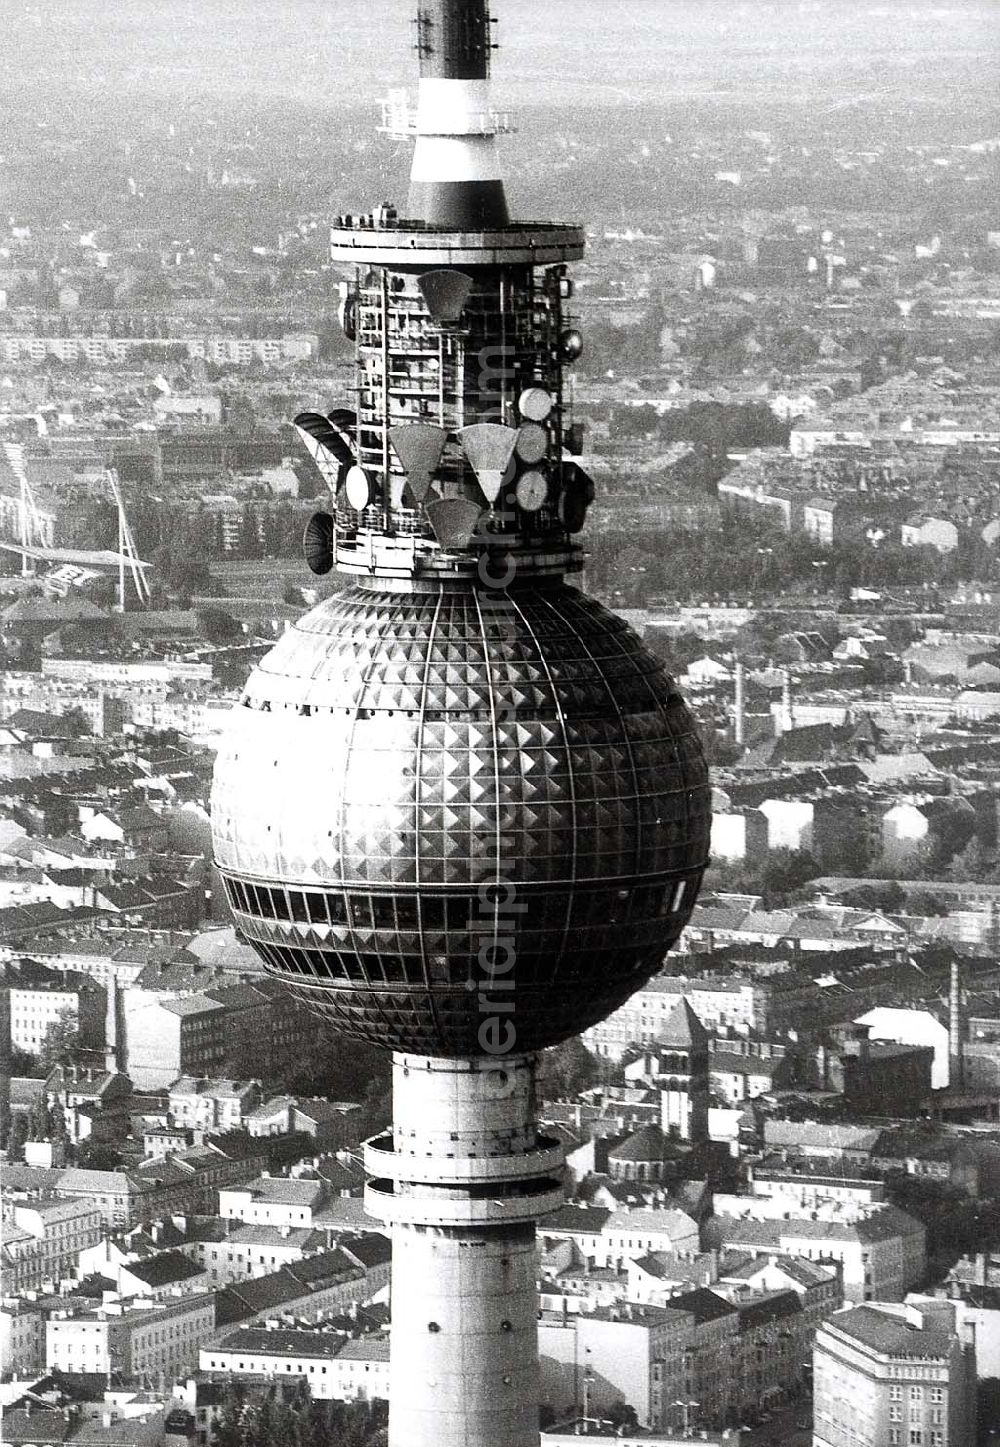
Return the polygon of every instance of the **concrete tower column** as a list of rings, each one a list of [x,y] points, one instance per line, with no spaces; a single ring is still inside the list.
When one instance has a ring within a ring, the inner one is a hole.
[[[366,1212],[390,1225],[393,1243],[390,1357],[390,1447],[538,1447],[537,1265],[534,1221],[562,1204],[562,1150],[557,1142],[538,1136],[532,1056],[445,1059],[396,1053],[394,1057],[394,1120],[392,1134],[366,1145]]]

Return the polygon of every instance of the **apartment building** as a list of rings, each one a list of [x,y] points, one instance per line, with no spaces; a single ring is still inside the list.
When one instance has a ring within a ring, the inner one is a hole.
[[[244,1375],[261,1375],[280,1381],[290,1378],[307,1381],[312,1399],[363,1401],[388,1398],[388,1341],[379,1337],[346,1340],[341,1332],[260,1325],[239,1328],[200,1350],[200,1369],[205,1371],[225,1373],[229,1377]]]
[[[51,971],[28,960],[22,963],[12,962],[6,967],[10,984],[11,1042],[13,1048],[36,1055],[45,1047],[49,1030],[53,1026],[65,1023],[77,1032],[80,1044],[91,1049],[104,1049],[107,999],[105,990],[84,975]]]
[[[101,1237],[102,1213],[94,1204],[85,1200],[50,1200],[14,1203],[4,1224],[3,1265],[5,1290],[14,1293],[40,1289],[47,1282],[56,1283],[74,1274],[80,1252],[95,1245]]]
[[[813,1447],[973,1447],[976,1430],[976,1364],[972,1338],[957,1327],[953,1304],[934,1301],[911,1306],[872,1302],[836,1313],[817,1332],[813,1357],[814,1412]]]
[[[219,1215],[251,1224],[282,1227],[311,1228],[314,1224],[314,1217],[325,1203],[327,1193],[323,1182],[316,1180],[289,1179],[263,1176],[248,1184],[221,1190],[219,1197]]]
[[[45,1316],[43,1307],[39,1300],[30,1300],[25,1297],[11,1296],[0,1301],[0,1374],[24,1376],[43,1371],[45,1356]]]
[[[853,1210],[830,1207],[801,1218],[793,1210],[774,1214],[775,1202],[737,1197],[721,1203],[735,1214],[725,1215],[716,1201],[716,1213],[705,1226],[706,1244],[761,1255],[783,1253],[822,1263],[838,1262],[842,1271],[845,1301],[856,1303],[872,1300],[898,1301],[922,1279],[926,1265],[925,1229],[922,1224],[891,1204]]]
[[[215,1328],[215,1299],[211,1293],[161,1301],[110,1302],[96,1309],[55,1311],[46,1324],[46,1370],[106,1375],[111,1370],[126,1376],[161,1373],[170,1378],[196,1369],[200,1345]]]
[[[258,1106],[261,1096],[260,1087],[256,1081],[240,1081],[229,1079],[211,1079],[181,1076],[169,1086],[168,1109],[175,1125],[199,1130],[224,1131],[239,1129],[245,1125],[248,1117]]]

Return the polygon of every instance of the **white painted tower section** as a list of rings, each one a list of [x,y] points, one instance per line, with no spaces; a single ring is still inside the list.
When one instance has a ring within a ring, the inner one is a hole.
[[[415,119],[416,142],[410,180],[420,182],[500,181],[502,176],[496,136],[507,127],[505,120],[492,110],[489,79],[460,79],[424,77],[419,82],[418,101]]]
[[[537,1133],[534,1057],[442,1059],[396,1053],[394,1057],[394,1119],[392,1135],[367,1143],[364,1162],[371,1177],[365,1194],[366,1212],[391,1226],[393,1245],[390,1357],[390,1447],[537,1447],[539,1384],[537,1336],[537,1287],[536,1218],[558,1209],[562,1202],[562,1147]]]

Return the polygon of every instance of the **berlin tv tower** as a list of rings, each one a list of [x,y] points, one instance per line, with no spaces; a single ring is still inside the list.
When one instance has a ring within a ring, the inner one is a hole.
[[[330,484],[333,508],[311,520],[304,547],[314,572],[336,567],[353,581],[291,627],[249,679],[217,759],[212,804],[215,853],[238,928],[272,972],[340,1030],[394,1050],[393,1131],[366,1145],[366,1210],[392,1229],[390,1447],[538,1447],[536,1221],[562,1202],[560,1146],[537,1128],[535,1055],[607,1016],[656,972],[690,916],[707,859],[710,805],[706,766],[691,716],[667,673],[624,622],[565,581],[582,566],[578,537],[592,496],[562,375],[582,349],[566,307],[573,294],[567,265],[584,251],[579,227],[510,220],[495,143],[505,125],[488,92],[493,29],[485,0],[422,0],[416,21],[421,84],[415,113],[396,96],[387,105],[386,128],[416,137],[407,207],[338,218],[330,253],[351,275],[342,288],[341,318],[356,352],[356,395],[327,414],[301,413],[295,424]]]

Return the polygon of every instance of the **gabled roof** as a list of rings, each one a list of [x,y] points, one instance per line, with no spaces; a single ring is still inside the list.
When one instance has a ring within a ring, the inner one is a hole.
[[[709,1288],[700,1287],[670,1298],[670,1308],[690,1313],[699,1324],[729,1316],[736,1317],[738,1308]]]
[[[313,1358],[332,1359],[339,1355],[342,1349],[342,1337],[336,1332],[286,1328],[270,1329],[250,1326],[239,1329],[215,1343],[215,1349],[221,1353],[237,1352],[265,1356],[286,1356],[305,1359]]]
[[[795,1291],[791,1289],[767,1293],[750,1302],[737,1304],[740,1331],[749,1330],[789,1318],[802,1312],[802,1302]]]
[[[642,1128],[610,1148],[608,1152],[609,1159],[624,1161],[659,1162],[670,1159],[674,1159],[681,1154],[686,1154],[686,1147],[670,1139],[658,1125],[651,1124]]]
[[[124,1268],[128,1273],[148,1286],[154,1288],[182,1283],[202,1274],[203,1269],[181,1252],[176,1250],[162,1251],[143,1260],[127,1263]]]
[[[391,1241],[385,1236],[375,1231],[356,1238],[347,1240],[342,1243],[342,1250],[350,1257],[354,1259],[364,1268],[369,1269],[374,1266],[388,1263],[391,1259]]]
[[[203,995],[193,995],[179,998],[160,1001],[160,1007],[170,1013],[184,1017],[223,1011],[223,1006],[215,1000]]]
[[[586,1208],[566,1204],[555,1213],[545,1218],[539,1229],[542,1236],[558,1233],[600,1234],[606,1223],[612,1217],[612,1212],[605,1208]]]
[[[709,1073],[720,1073],[750,1076],[773,1076],[782,1062],[779,1058],[758,1056],[716,1049],[709,1054]]]
[[[698,1232],[697,1223],[685,1212],[675,1208],[640,1208],[633,1210],[622,1209],[611,1213],[603,1229],[606,1234],[611,1232],[664,1233],[671,1237],[687,1237]]]
[[[319,1181],[286,1178],[260,1177],[246,1185],[234,1186],[223,1189],[239,1193],[248,1193],[252,1199],[276,1204],[302,1206],[312,1206],[321,1198],[324,1192],[323,1183]]]

